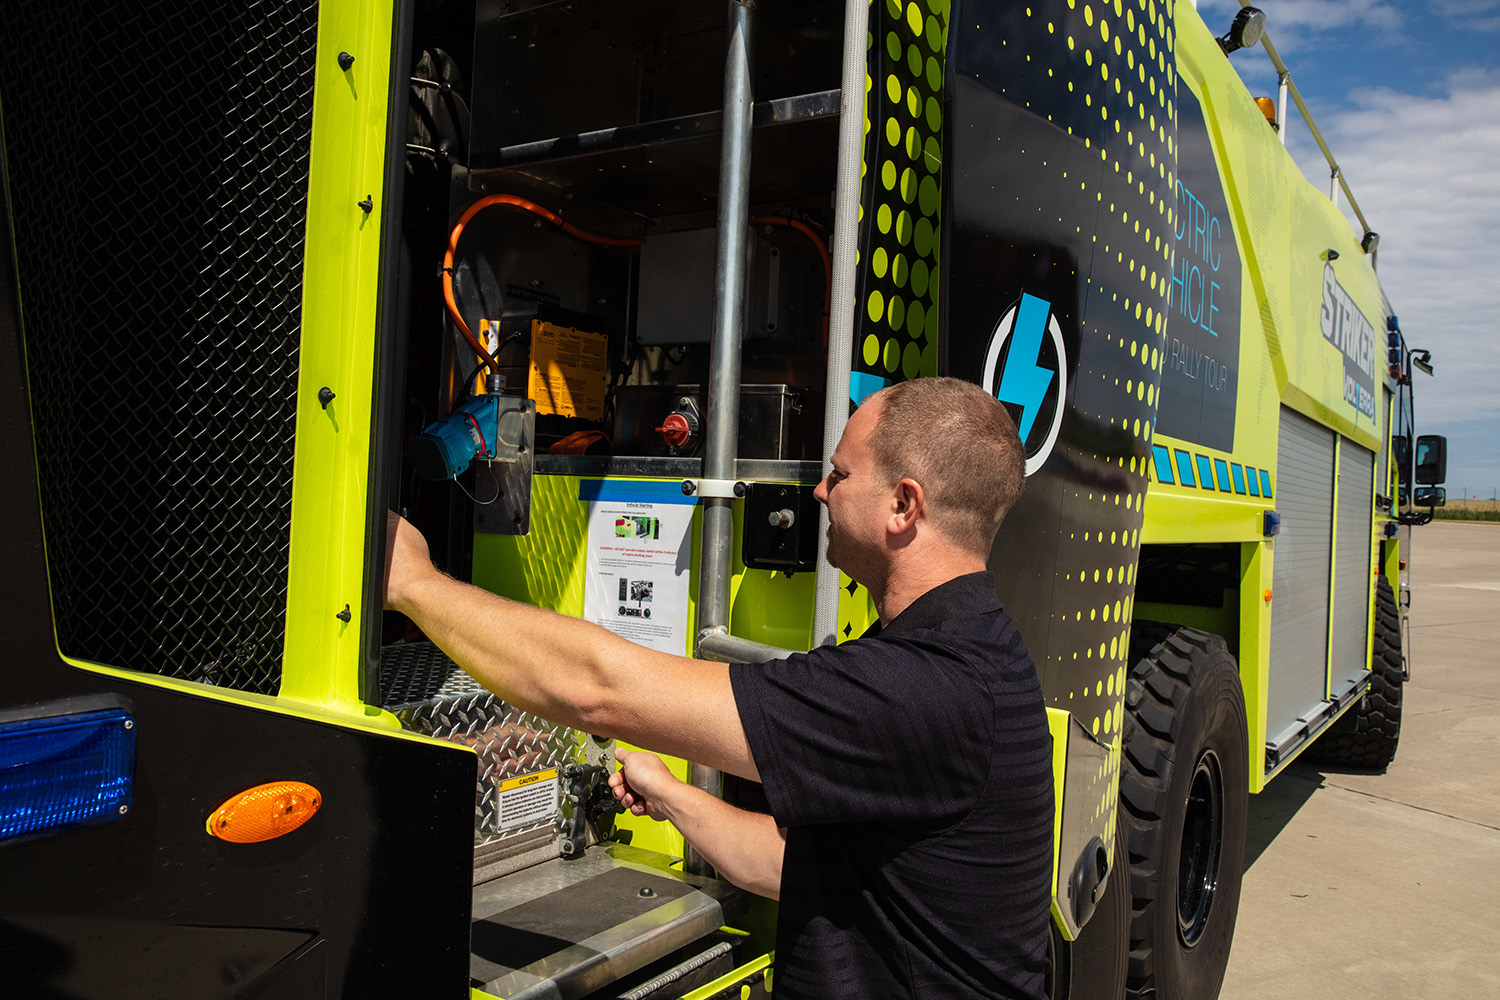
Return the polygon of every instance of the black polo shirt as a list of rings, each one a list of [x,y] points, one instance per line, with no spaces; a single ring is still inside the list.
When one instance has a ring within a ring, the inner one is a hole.
[[[945,583],[919,598],[882,631],[878,626],[858,640],[763,664],[734,664],[730,673],[738,709],[774,818],[788,830],[778,920],[775,992],[781,998],[1043,998],[1052,860],[1053,789],[1051,744],[1038,679],[1023,642],[998,601],[990,573],[976,573]]]

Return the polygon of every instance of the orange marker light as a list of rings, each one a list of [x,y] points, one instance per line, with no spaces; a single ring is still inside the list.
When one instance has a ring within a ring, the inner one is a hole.
[[[1265,602],[1270,602],[1273,596],[1273,592],[1271,588],[1264,589],[1263,597]]]
[[[1265,118],[1272,128],[1279,130],[1279,125],[1277,119],[1277,104],[1271,97],[1260,97],[1255,99],[1257,105]]]
[[[209,816],[206,825],[208,833],[222,840],[234,843],[257,843],[273,839],[296,830],[316,814],[321,804],[321,793],[312,786],[298,781],[277,781],[253,787],[227,800]]]

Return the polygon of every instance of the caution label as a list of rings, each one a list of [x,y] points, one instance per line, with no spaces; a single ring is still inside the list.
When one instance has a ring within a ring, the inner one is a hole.
[[[538,414],[551,414],[582,417],[594,420],[602,419],[608,366],[608,337],[604,335],[534,320],[531,329],[531,364],[528,380],[528,395],[536,402]]]
[[[505,780],[498,786],[498,825],[502,831],[552,820],[557,810],[559,789],[557,768]]]

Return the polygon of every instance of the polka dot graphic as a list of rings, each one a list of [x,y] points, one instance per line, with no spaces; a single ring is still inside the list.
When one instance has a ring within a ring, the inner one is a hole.
[[[938,283],[934,278],[940,269],[944,65],[947,54],[949,3],[945,0],[872,0],[867,55],[865,143],[860,208],[859,299],[866,306],[856,314],[854,370],[892,382],[938,374]],[[838,629],[839,641],[858,636],[875,618],[866,590],[844,577]]]
[[[951,34],[946,176],[950,229],[944,355],[951,373],[981,380],[984,340],[1023,293],[1046,301],[1066,346],[1066,408],[1057,443],[1002,528],[993,563],[1003,597],[1039,668],[1048,705],[1067,710],[1100,742],[1117,747],[1122,734],[1122,707],[1152,432],[1164,355],[1165,309],[1171,273],[1176,144],[1175,3],[1149,0],[1063,0],[969,8]],[[1098,775],[1099,820],[1112,830],[1117,756]],[[1007,398],[1017,414],[1024,404]]]

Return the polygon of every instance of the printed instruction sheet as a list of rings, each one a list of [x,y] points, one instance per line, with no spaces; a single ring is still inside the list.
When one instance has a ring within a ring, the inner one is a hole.
[[[580,499],[589,500],[587,576],[583,617],[635,643],[680,656],[688,653],[688,616],[693,502],[681,496],[677,483],[598,483],[592,497],[583,492]]]

